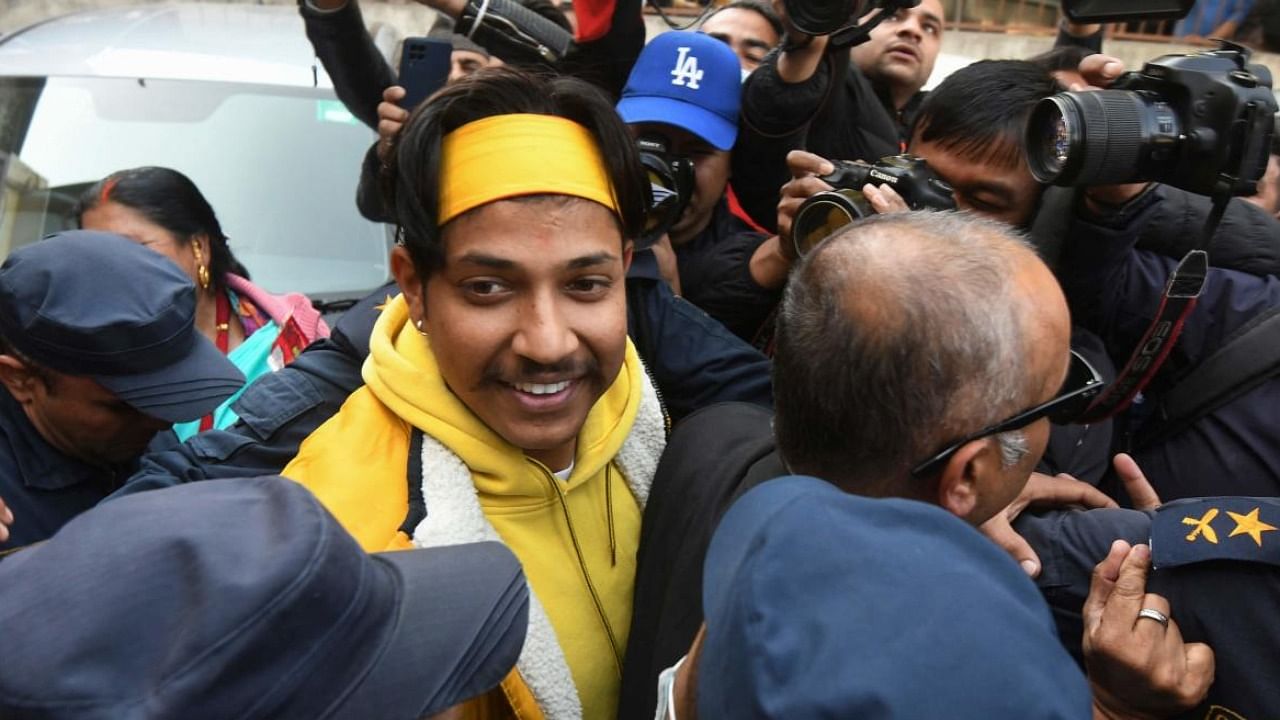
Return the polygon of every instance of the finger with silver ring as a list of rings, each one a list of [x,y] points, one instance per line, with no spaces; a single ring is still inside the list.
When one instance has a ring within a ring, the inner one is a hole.
[[[1148,619],[1153,620],[1158,623],[1163,627],[1167,628],[1169,623],[1169,617],[1161,611],[1147,607],[1143,607],[1138,613],[1137,619]]]
[[[1139,607],[1141,608],[1135,616],[1133,621],[1135,630],[1139,625],[1146,624],[1142,620],[1151,620],[1157,622],[1162,629],[1167,629],[1169,625],[1169,619],[1172,613],[1170,604],[1166,598],[1158,594],[1149,592],[1144,594]]]

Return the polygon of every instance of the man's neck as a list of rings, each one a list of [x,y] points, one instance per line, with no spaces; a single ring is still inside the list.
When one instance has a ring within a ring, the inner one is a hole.
[[[574,462],[576,449],[576,440],[565,445],[556,448],[535,450],[525,450],[525,454],[543,465],[553,473],[559,472],[572,466]]]
[[[898,85],[887,83],[879,79],[870,79],[871,83],[878,96],[896,120],[900,120],[900,115],[911,101],[918,91]]]

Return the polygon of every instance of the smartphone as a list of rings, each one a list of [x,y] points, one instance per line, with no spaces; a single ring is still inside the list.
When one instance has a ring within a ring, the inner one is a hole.
[[[404,42],[401,58],[398,82],[407,92],[400,104],[405,110],[411,110],[433,93],[445,85],[449,76],[451,65],[452,44],[446,40],[422,37],[407,37]]]
[[[1184,17],[1194,4],[1194,0],[1063,0],[1062,6],[1067,17],[1074,22],[1083,23],[1115,22],[1134,21],[1149,19],[1172,19]]]

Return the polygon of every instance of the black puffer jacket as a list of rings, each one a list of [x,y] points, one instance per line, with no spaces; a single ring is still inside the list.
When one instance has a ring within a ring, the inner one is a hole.
[[[1239,199],[1232,199],[1208,249],[1211,266],[1257,275],[1280,275],[1280,222],[1258,207]],[[1157,183],[1149,191],[1151,197],[1133,205],[1149,212],[1131,230],[1138,233],[1136,248],[1177,259],[1201,245],[1201,234],[1211,210],[1209,198]],[[1051,187],[1046,189],[1030,233],[1033,242],[1051,267],[1056,267],[1079,201],[1080,189]],[[1116,224],[1124,224],[1122,214],[1116,220]]]

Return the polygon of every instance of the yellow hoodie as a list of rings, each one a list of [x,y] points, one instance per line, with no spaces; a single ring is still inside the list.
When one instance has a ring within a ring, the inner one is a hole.
[[[366,385],[350,397],[339,412],[309,437],[282,474],[309,487],[367,551],[483,539],[483,531],[469,525],[466,509],[450,510],[457,496],[444,484],[459,459],[458,474],[469,477],[476,500],[488,524],[521,561],[538,604],[544,609],[568,666],[585,718],[610,718],[616,716],[622,658],[627,643],[642,506],[650,478],[627,477],[615,460],[635,425],[645,388],[645,373],[630,341],[620,375],[593,407],[579,435],[572,475],[564,482],[489,429],[444,384],[427,340],[412,327],[403,296],[388,304],[374,329],[363,374]],[[400,529],[409,514],[410,486],[422,481],[427,516],[417,528]],[[407,476],[413,427],[425,433],[421,480]],[[533,694],[542,700],[540,689],[530,682]],[[536,624],[531,611],[531,642]],[[461,496],[459,508],[473,501]]]

